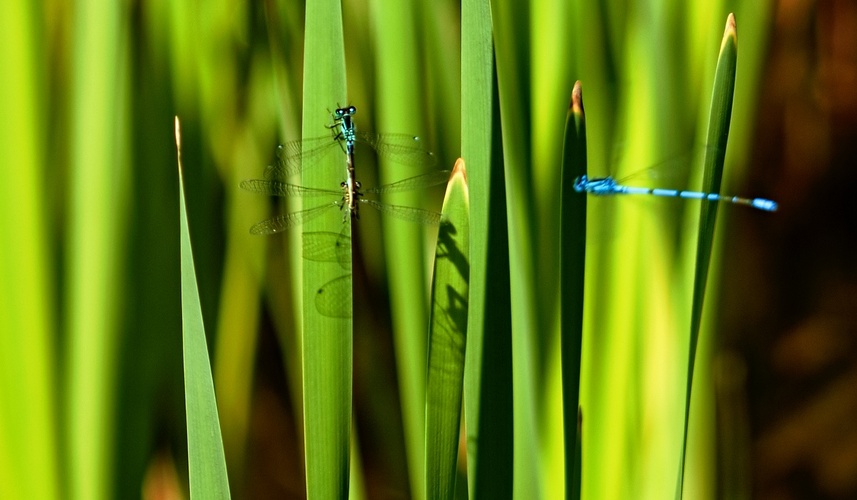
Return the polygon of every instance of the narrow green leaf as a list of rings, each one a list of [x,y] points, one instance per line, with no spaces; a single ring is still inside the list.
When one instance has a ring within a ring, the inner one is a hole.
[[[707,143],[713,147],[707,148],[704,160],[704,170],[703,191],[717,194],[720,190],[732,111],[737,63],[737,35],[734,15],[730,14],[727,21],[715,74],[708,128]],[[702,316],[705,291],[712,251],[718,203],[705,200],[701,203],[692,306],[683,434],[676,498],[682,498],[689,417],[696,353]]]
[[[179,178],[181,250],[182,323],[183,327],[183,350],[188,446],[188,456],[190,491],[191,498],[206,499],[221,499],[230,498],[229,485],[209,357],[195,272],[187,217],[181,156],[180,124],[177,116],[175,120],[177,154]]]
[[[43,22],[40,9],[24,2],[3,2],[0,6],[0,65],[5,71],[0,83],[0,144],[4,165],[0,174],[0,324],[0,498],[60,498],[58,442],[56,400],[56,358],[53,342],[56,338],[54,289],[50,278],[56,274],[50,249],[56,245],[49,237],[51,201],[45,186],[45,108],[47,102],[43,71],[47,70],[44,43],[38,43],[38,26]]]
[[[493,40],[491,6],[489,0],[463,0],[462,5],[462,110],[462,156],[468,167],[469,176],[473,181],[469,188],[471,199],[470,253],[471,259],[470,301],[466,356],[465,387],[465,414],[467,441],[468,490],[470,498],[503,498],[512,490],[513,472],[513,438],[511,330],[511,295],[509,291],[509,257],[503,165],[499,142],[499,120],[493,62]]]
[[[431,316],[429,336],[428,368],[425,411],[426,415],[426,499],[453,499],[455,491],[464,371],[470,275],[469,216],[469,198],[464,160],[458,159],[447,187],[443,208],[444,219],[440,226],[432,287]]]
[[[68,187],[64,252],[63,310],[64,338],[64,429],[68,486],[65,492],[68,497],[98,500],[109,498],[113,475],[117,358],[123,297],[122,262],[126,254],[124,243],[128,225],[126,211],[129,189],[126,124],[128,53],[121,4],[87,0],[74,3],[73,16],[71,98],[69,103],[71,152],[67,183]]]
[[[536,261],[537,229],[532,190],[532,146],[530,142],[532,127],[529,111],[532,105],[532,96],[529,91],[530,56],[528,45],[524,41],[530,39],[528,6],[520,2],[492,1],[498,97],[499,99],[508,228],[509,268],[511,303],[511,341],[513,390],[514,476],[512,487],[513,497],[541,499],[545,493],[542,475],[544,470],[539,449],[541,420],[535,414],[540,395],[538,357],[539,335],[545,331],[546,318],[540,317],[536,291],[537,283]]]
[[[564,151],[562,170],[561,205],[561,219],[560,282],[563,413],[565,437],[565,466],[566,498],[575,499],[580,497],[580,476],[581,464],[578,459],[578,444],[580,440],[577,423],[580,394],[580,376],[583,327],[586,230],[586,196],[574,191],[574,182],[577,177],[587,173],[586,138],[585,119],[581,85],[578,80],[574,87],[566,120]]]
[[[337,263],[303,259],[303,309],[302,349],[305,460],[308,496],[309,500],[347,498],[349,489],[350,445],[352,401],[352,275]],[[323,135],[331,121],[330,112],[339,104],[346,104],[346,78],[341,3],[334,0],[312,0],[306,4],[304,59],[303,134],[305,138]],[[320,164],[302,172],[302,185],[337,189],[345,174],[345,157],[340,154],[328,154]],[[326,232],[339,233],[342,229],[342,213],[332,210],[327,214],[309,221],[302,226],[304,239],[309,233]],[[348,246],[344,258],[350,263],[352,249]],[[351,225],[347,220],[346,234],[350,237]]]
[[[425,440],[426,334],[428,330],[427,281],[425,231],[421,225],[385,218],[383,222],[383,239],[397,367],[411,494],[415,500],[420,500],[424,491],[421,476],[425,469]],[[370,2],[372,23],[378,28],[372,31],[377,62],[376,73],[376,121],[379,131],[424,135],[426,98],[423,66],[415,62],[424,59],[419,50],[422,34],[415,2],[404,2],[397,0],[375,0]],[[381,159],[379,177],[382,184],[398,180],[403,177],[395,164]],[[423,195],[418,191],[411,191],[389,197],[390,202],[406,206],[419,206]]]

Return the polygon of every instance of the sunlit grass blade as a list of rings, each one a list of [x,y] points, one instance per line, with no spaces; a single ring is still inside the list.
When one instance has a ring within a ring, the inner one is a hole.
[[[511,493],[513,480],[513,437],[511,333],[508,238],[506,227],[506,209],[502,155],[499,146],[499,120],[493,64],[493,41],[491,6],[489,0],[463,0],[462,5],[462,93],[461,140],[462,154],[471,179],[480,179],[468,186],[471,197],[470,238],[471,274],[465,381],[465,416],[467,439],[468,490],[470,498],[501,498]]]
[[[351,274],[347,274],[336,278],[322,285],[316,292],[314,298],[314,302],[317,312],[327,317],[348,319],[352,317],[351,289],[352,283]]]
[[[315,300],[325,285],[344,276],[338,263],[302,259],[303,274],[302,293],[303,326],[302,331],[303,404],[305,456],[307,495],[310,500],[346,498],[349,490],[352,398],[352,368],[353,364],[352,317],[334,317],[347,314],[352,308],[352,286],[350,273],[338,282],[335,295],[321,294],[336,301],[333,312],[326,309],[330,304],[324,301],[320,311]],[[330,0],[313,0],[306,3],[304,54],[303,138],[314,137],[325,133],[331,120],[329,112],[338,104],[346,102],[346,80],[341,2]],[[341,154],[324,155],[314,167],[302,172],[301,185],[336,189],[345,178],[345,157]],[[341,216],[337,213],[305,221],[302,227],[304,234],[342,231]],[[351,260],[351,249],[349,245],[344,251],[345,259]],[[350,238],[350,223],[345,234]]]
[[[527,5],[519,2],[494,1],[492,5],[498,97],[499,99],[508,228],[509,268],[511,303],[513,390],[514,473],[513,492],[514,497],[540,498],[545,494],[542,459],[539,447],[542,423],[536,411],[540,397],[538,358],[539,336],[545,334],[545,322],[540,315],[537,297],[537,273],[536,269],[537,229],[532,190],[532,174],[531,115],[532,97],[529,92],[530,55],[525,40],[529,39],[529,11]]]
[[[426,398],[426,499],[453,499],[455,491],[463,385],[468,308],[470,267],[469,247],[469,197],[463,160],[459,159],[449,182],[443,206],[444,220],[440,224],[432,290]]]
[[[574,445],[575,451],[575,466],[572,471],[572,475],[566,486],[567,496],[571,496],[571,498],[581,498],[581,491],[583,467],[583,410],[579,406],[577,415],[576,436],[576,440]]]
[[[88,0],[74,3],[70,54],[75,62],[70,79],[69,121],[70,159],[66,187],[67,205],[63,214],[65,240],[62,245],[65,260],[62,287],[65,331],[63,335],[64,359],[61,364],[64,368],[62,396],[64,403],[63,417],[66,459],[66,495],[71,498],[101,499],[110,497],[115,472],[114,459],[115,412],[118,370],[117,355],[119,351],[124,285],[121,269],[127,250],[123,243],[128,229],[127,208],[129,196],[128,124],[128,30],[123,30],[122,5]]]
[[[580,471],[582,465],[579,461],[578,411],[580,396],[580,376],[583,327],[586,230],[586,196],[574,191],[574,179],[587,173],[585,120],[581,85],[578,81],[574,87],[566,120],[565,143],[562,171],[561,213],[560,288],[563,411],[564,431],[566,498],[575,499],[580,497]]]
[[[387,216],[383,221],[383,246],[386,259],[390,306],[407,462],[411,493],[415,500],[420,500],[424,493],[423,480],[425,453],[424,447],[426,356],[426,337],[428,329],[428,290],[425,227]],[[376,123],[378,130],[413,133],[421,136],[426,125],[425,108],[425,73],[417,61],[421,60],[422,29],[415,3],[395,0],[378,0],[369,2],[371,23],[377,28],[371,31],[377,65],[375,75]],[[398,179],[400,168],[393,162],[379,158],[379,177],[383,184]],[[384,200],[399,205],[415,207],[421,204],[421,193],[399,193]]]
[[[737,35],[734,15],[730,14],[727,20],[715,74],[707,137],[709,147],[704,158],[704,177],[702,190],[717,194],[720,190],[732,111],[735,83],[737,59]],[[696,354],[702,317],[705,292],[713,244],[715,226],[718,202],[702,201],[700,212],[700,218],[694,278],[685,402],[683,437],[678,476],[676,498],[682,498],[689,417]]]
[[[181,160],[181,146],[179,121],[176,117],[176,143],[178,154],[180,210],[182,313],[183,349],[188,446],[188,461],[191,498],[206,499],[223,499],[230,498],[229,486],[210,363],[194,266],[187,216]]]
[[[51,251],[49,211],[51,205],[44,181],[46,123],[43,115],[48,101],[44,95],[45,45],[38,42],[38,26],[42,21],[41,10],[23,2],[3,2],[0,6],[0,67],[4,68],[4,76],[0,81],[0,146],[4,164],[0,173],[0,329],[0,499],[27,498],[50,499],[60,498],[58,430],[57,412],[56,359],[53,342],[57,339],[55,303],[51,280],[55,272]]]

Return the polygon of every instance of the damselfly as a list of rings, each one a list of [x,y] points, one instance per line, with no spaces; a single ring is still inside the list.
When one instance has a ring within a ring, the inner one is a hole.
[[[766,211],[776,211],[778,207],[776,202],[762,198],[750,198],[724,195],[690,190],[655,188],[633,186],[626,184],[632,179],[638,179],[642,177],[661,177],[665,174],[669,176],[676,174],[682,166],[699,159],[697,155],[711,154],[713,150],[711,146],[706,146],[701,148],[692,155],[684,156],[641,170],[619,180],[611,176],[590,178],[586,175],[580,176],[575,179],[573,186],[576,192],[592,194],[598,196],[625,195],[646,195],[715,201],[721,201],[729,203],[743,205]]]
[[[597,196],[604,196],[626,194],[644,194],[668,197],[676,197],[690,199],[705,199],[711,201],[722,201],[730,203],[744,205],[767,211],[777,211],[778,205],[775,201],[761,198],[749,198],[694,191],[627,186],[617,181],[612,177],[592,178],[584,175],[576,178],[573,186],[576,192],[593,194]]]
[[[268,167],[266,171],[266,178],[284,180],[315,164],[337,145],[348,156],[353,155],[356,143],[365,144],[376,150],[379,156],[405,165],[418,166],[432,166],[436,160],[433,154],[423,148],[421,139],[417,136],[402,134],[373,134],[357,132],[353,117],[357,111],[355,105],[337,109],[332,114],[333,124],[329,125],[332,135],[300,140],[292,141],[278,147],[276,164]]]
[[[437,171],[378,187],[363,190],[360,183],[353,179],[353,170],[350,169],[348,181],[342,182],[339,191],[335,190],[305,187],[277,180],[263,179],[242,180],[241,187],[250,191],[276,196],[307,197],[338,197],[339,199],[305,210],[283,214],[258,223],[251,227],[250,232],[254,234],[276,234],[290,227],[299,225],[324,213],[335,206],[348,211],[343,218],[359,219],[359,204],[366,204],[384,213],[406,221],[428,224],[438,224],[442,217],[440,213],[418,208],[383,203],[377,200],[363,198],[365,193],[383,194],[408,191],[443,184],[448,180],[450,171]]]

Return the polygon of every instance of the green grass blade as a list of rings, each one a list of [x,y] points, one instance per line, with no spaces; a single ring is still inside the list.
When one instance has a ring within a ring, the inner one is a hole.
[[[544,333],[542,319],[539,315],[536,287],[537,278],[535,256],[537,227],[532,196],[532,151],[530,140],[532,129],[529,111],[532,104],[529,89],[529,58],[527,43],[529,22],[528,5],[519,2],[493,1],[492,7],[500,114],[507,209],[509,258],[512,263],[509,267],[511,302],[513,386],[514,468],[513,496],[538,499],[544,496],[543,470],[539,446],[541,435],[541,423],[536,414],[542,388],[537,383],[539,372],[537,364],[539,340],[538,335]]]
[[[261,156],[271,151],[266,147],[263,153],[248,140],[248,134],[235,134],[235,165],[227,186],[236,202],[231,204],[224,256],[220,304],[214,350],[214,380],[218,390],[218,407],[224,444],[231,481],[236,492],[244,489],[240,478],[246,477],[246,454],[255,382],[255,365],[258,342],[259,317],[249,311],[261,311],[260,304],[259,282],[265,246],[271,239],[254,237],[247,232],[248,220],[261,220],[264,216],[258,205],[266,200],[261,197],[245,197],[243,192],[239,193],[239,182],[258,173],[266,160]]]
[[[720,189],[731,118],[735,84],[737,60],[737,36],[734,16],[730,14],[727,21],[715,74],[707,138],[707,142],[711,147],[707,148],[704,160],[704,172],[703,191],[717,193]],[[712,251],[717,210],[717,203],[704,201],[701,205],[694,281],[687,378],[685,401],[684,424],[676,497],[681,499],[684,480],[684,466],[686,454],[689,416],[696,354],[702,317],[704,297]]]
[[[420,478],[425,469],[425,441],[426,333],[428,329],[428,289],[426,263],[425,227],[387,217],[383,221],[383,241],[386,260],[391,313],[408,469],[412,496],[420,500],[425,488]],[[377,66],[376,75],[376,109],[378,130],[424,135],[426,103],[424,85],[424,67],[414,63],[424,58],[419,50],[422,32],[414,2],[402,2],[398,0],[377,0],[370,3],[371,19],[376,27],[374,37]],[[425,193],[412,191],[387,197],[390,203],[406,206],[419,206]],[[380,161],[379,180],[384,184],[402,179],[401,170],[392,162]]]
[[[462,5],[462,133],[461,148],[472,182],[469,187],[471,198],[470,237],[471,270],[469,319],[466,355],[465,388],[465,414],[467,441],[468,490],[470,498],[503,498],[512,490],[513,466],[511,324],[510,311],[508,238],[506,228],[505,194],[502,157],[495,125],[499,122],[496,104],[496,81],[494,77],[491,5],[488,0],[463,0]]]
[[[178,154],[180,206],[182,311],[184,369],[188,444],[188,457],[190,492],[191,498],[208,499],[223,499],[230,498],[229,485],[211,370],[193,260],[187,216],[181,160],[181,147],[179,121],[176,117],[176,142]]]
[[[470,269],[469,247],[469,198],[464,161],[459,158],[451,176],[443,206],[444,219],[440,225],[432,288],[431,315],[429,338],[428,368],[425,411],[426,415],[426,499],[453,499],[455,491],[464,370],[467,325]]]
[[[4,76],[0,84],[0,149],[3,153],[4,165],[0,174],[0,313],[0,498],[59,498],[58,461],[55,372],[56,361],[52,341],[56,338],[54,299],[50,281],[55,272],[50,253],[48,203],[44,180],[45,125],[42,104],[46,102],[41,62],[46,59],[37,43],[39,10],[23,2],[3,2],[0,6],[0,67],[4,68]]]
[[[319,262],[303,258],[303,329],[302,348],[305,460],[308,496],[309,500],[347,498],[349,489],[350,443],[352,400],[352,358],[351,275],[344,273],[338,263]],[[346,105],[346,78],[341,3],[333,0],[313,0],[306,4],[304,68],[303,134],[305,138],[323,135],[331,119],[329,113],[338,103]],[[302,185],[337,189],[345,174],[345,162],[342,154],[329,154],[324,163],[303,172]],[[335,318],[324,315],[316,306],[316,297],[323,286],[340,278],[347,282],[340,288],[346,296],[340,298],[348,318]],[[304,234],[325,231],[339,233],[342,228],[342,213],[331,210],[329,214],[309,221],[302,227]],[[347,260],[351,261],[350,246]]]
[[[123,291],[121,268],[125,250],[124,243],[127,227],[126,210],[129,191],[126,124],[127,89],[124,85],[129,60],[120,4],[87,0],[74,4],[71,58],[75,61],[71,76],[70,156],[64,254],[63,309],[66,313],[63,392],[68,487],[65,492],[69,498],[98,500],[110,497],[113,473],[117,363]]]
[[[566,498],[575,499],[580,497],[580,476],[581,464],[578,457],[578,445],[580,441],[577,424],[580,393],[580,378],[583,326],[586,229],[586,196],[574,191],[573,184],[577,176],[586,175],[587,169],[585,120],[581,85],[578,81],[574,87],[566,121],[564,153],[562,171],[561,218],[560,282],[563,413],[565,446],[565,466]]]

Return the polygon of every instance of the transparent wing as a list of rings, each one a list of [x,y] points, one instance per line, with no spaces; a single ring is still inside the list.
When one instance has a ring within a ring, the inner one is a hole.
[[[241,188],[250,191],[275,196],[309,197],[318,196],[339,196],[343,193],[341,191],[304,187],[275,180],[253,179],[245,180],[240,183]]]
[[[315,300],[315,305],[318,312],[324,316],[336,318],[350,318],[352,314],[352,278],[351,274],[347,274],[329,281],[317,290]]]
[[[400,192],[418,189],[443,184],[447,182],[450,176],[450,171],[444,170],[432,172],[424,175],[409,178],[404,180],[374,188],[366,189],[365,192],[370,193],[377,193],[379,194]]]
[[[303,234],[303,257],[309,260],[320,262],[337,262],[343,269],[351,271],[351,255],[350,253],[351,237],[347,234],[349,226],[346,224],[342,232],[338,233],[332,232],[308,232]]]
[[[339,145],[339,141],[331,135],[292,141],[279,146],[276,153],[277,159],[274,165],[268,166],[265,171],[266,178],[273,179],[284,179],[296,174],[313,165],[327,153]]]
[[[379,202],[375,200],[365,199],[360,199],[360,202],[367,204],[383,213],[405,221],[433,225],[439,224],[443,217],[441,213],[431,211],[417,208],[397,205],[392,205]]]
[[[252,226],[250,230],[251,234],[260,235],[269,235],[279,233],[287,229],[304,223],[322,214],[331,208],[341,206],[342,201],[337,201],[300,211],[283,214],[267,220],[258,223]]]
[[[422,140],[417,136],[402,134],[384,134],[356,133],[358,142],[366,143],[377,151],[379,156],[404,165],[417,166],[430,166],[436,164],[436,158],[433,153],[425,149]]]
[[[699,146],[684,154],[677,154],[649,166],[635,170],[616,180],[620,184],[626,184],[633,183],[647,185],[657,185],[657,187],[667,187],[684,188],[689,184],[687,180],[693,168],[702,168],[702,161],[705,155],[717,150],[717,146]]]

